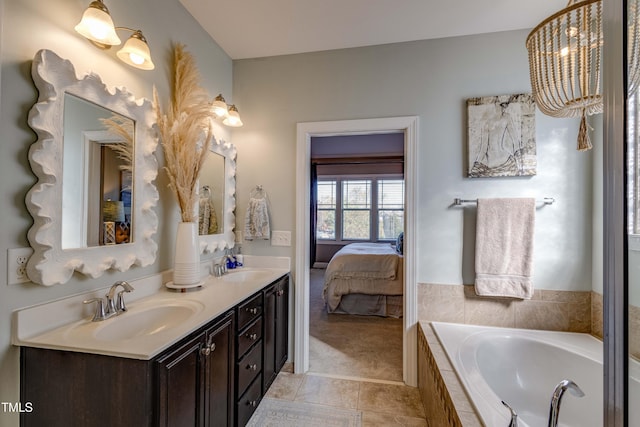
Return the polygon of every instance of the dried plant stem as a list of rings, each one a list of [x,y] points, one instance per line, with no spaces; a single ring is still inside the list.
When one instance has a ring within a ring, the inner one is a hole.
[[[169,186],[172,190],[181,211],[181,218],[183,222],[196,222],[195,206],[197,199],[197,182],[200,172],[208,153],[213,136],[211,121],[209,94],[199,85],[200,77],[193,56],[184,50],[184,46],[178,43],[174,50],[174,70],[173,91],[166,115],[162,113],[157,92],[154,86],[154,103],[161,142],[165,157],[165,166],[169,179]]]
[[[113,115],[110,119],[99,119],[108,130],[111,133],[122,140],[122,143],[109,144],[109,146],[124,163],[119,168],[124,171],[133,172],[134,156],[134,138],[133,134],[134,130],[134,126],[132,120],[117,115]]]

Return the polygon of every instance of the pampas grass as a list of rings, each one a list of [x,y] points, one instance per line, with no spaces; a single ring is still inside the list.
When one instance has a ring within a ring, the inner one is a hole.
[[[102,123],[113,135],[122,139],[122,143],[107,144],[124,163],[120,166],[120,170],[133,172],[134,156],[134,144],[133,139],[134,125],[132,120],[116,115],[112,115],[112,117],[108,119],[99,119]]]
[[[165,166],[169,179],[169,185],[179,205],[182,222],[194,222],[198,219],[195,210],[197,198],[197,183],[201,169],[207,156],[213,136],[209,95],[200,85],[200,77],[193,56],[185,50],[183,45],[179,44],[174,47],[174,69],[173,92],[165,115],[162,111],[155,86],[153,91],[155,112],[157,117],[157,124],[165,158]]]

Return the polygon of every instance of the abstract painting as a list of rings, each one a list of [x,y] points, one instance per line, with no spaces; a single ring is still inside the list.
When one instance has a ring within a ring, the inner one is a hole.
[[[532,94],[517,94],[513,95],[490,96],[467,99],[469,159],[468,177],[532,176],[536,174],[535,110],[535,103]]]

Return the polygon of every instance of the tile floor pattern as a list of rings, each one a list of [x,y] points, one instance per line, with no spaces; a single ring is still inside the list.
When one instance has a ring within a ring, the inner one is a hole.
[[[373,382],[365,380],[343,379],[310,374],[296,374],[288,372],[281,372],[268,391],[265,397],[284,400],[311,403],[332,407],[358,410],[362,412],[362,427],[391,427],[395,426],[418,427],[428,427],[422,402],[417,388],[410,387],[390,382]]]
[[[306,374],[293,374],[289,366],[278,375],[265,397],[362,411],[362,427],[428,427],[423,405],[417,388],[407,386],[402,383],[402,319],[337,315],[327,315],[322,298],[324,269],[310,269],[310,371]]]

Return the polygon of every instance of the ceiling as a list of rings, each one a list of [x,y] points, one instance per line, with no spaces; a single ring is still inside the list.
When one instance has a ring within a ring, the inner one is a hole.
[[[232,59],[242,59],[392,43],[531,28],[550,15],[566,6],[567,0],[231,0],[179,0],[201,25]]]

